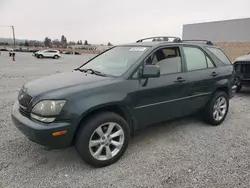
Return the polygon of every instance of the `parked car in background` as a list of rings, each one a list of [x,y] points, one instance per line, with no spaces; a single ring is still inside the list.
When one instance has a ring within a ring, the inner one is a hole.
[[[60,53],[65,54],[69,55],[74,53],[71,51],[63,51]]]
[[[4,48],[0,48],[0,51],[8,51],[8,49]]]
[[[75,52],[75,55],[81,55],[81,53],[79,52]]]
[[[32,54],[34,55],[34,56],[40,59],[45,58],[52,58],[57,59],[61,57],[60,52],[57,50],[40,50],[42,51],[38,51]]]
[[[127,148],[132,134],[143,127],[199,112],[207,123],[215,126],[221,124],[226,118],[229,107],[229,100],[235,95],[234,76],[234,68],[230,61],[221,49],[215,46],[209,41],[204,44],[200,44],[189,41],[181,41],[178,37],[171,41],[162,41],[146,42],[142,39],[130,44],[115,46],[96,56],[73,71],[52,75],[29,82],[22,87],[19,93],[18,100],[14,105],[12,111],[12,119],[17,128],[33,141],[50,148],[62,148],[74,145],[82,159],[87,163],[95,167],[101,167],[113,164],[123,155]]]
[[[236,72],[235,81],[235,83],[237,87],[237,92],[239,92],[245,84],[246,85],[250,85],[250,53],[247,54],[249,55],[246,55],[236,58],[234,62],[234,68]]]

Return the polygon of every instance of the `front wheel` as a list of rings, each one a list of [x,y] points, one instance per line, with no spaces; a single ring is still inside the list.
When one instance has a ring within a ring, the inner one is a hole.
[[[43,58],[43,54],[42,56],[41,54],[37,56],[40,60],[41,59]]]
[[[222,123],[226,117],[227,113],[228,113],[229,103],[229,99],[228,95],[224,92],[223,91],[219,91],[214,93],[209,101],[203,111],[203,117],[206,122],[212,125],[218,125]]]
[[[77,136],[76,143],[76,149],[81,158],[88,164],[94,167],[102,167],[110,165],[116,162],[122,157],[128,146],[130,138],[129,127],[126,121],[120,116],[112,112],[104,112],[95,115],[84,122]]]

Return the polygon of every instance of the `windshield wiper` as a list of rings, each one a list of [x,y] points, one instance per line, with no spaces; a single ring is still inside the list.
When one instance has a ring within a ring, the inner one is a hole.
[[[107,75],[103,73],[102,73],[99,71],[94,70],[89,68],[90,69],[78,69],[80,68],[74,70],[79,70],[79,71],[87,73],[85,72],[91,72],[91,74],[95,74],[95,75],[107,77]]]

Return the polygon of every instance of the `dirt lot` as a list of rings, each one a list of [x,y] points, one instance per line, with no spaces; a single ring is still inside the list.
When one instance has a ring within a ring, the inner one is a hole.
[[[94,169],[84,164],[78,156],[74,148],[47,151],[42,147],[30,141],[15,128],[10,118],[11,108],[17,98],[18,89],[25,83],[42,76],[64,71],[71,70],[90,58],[90,55],[75,56],[69,55],[58,60],[36,59],[29,54],[17,53],[16,62],[11,61],[5,52],[0,57],[0,180],[0,187],[26,188],[31,187],[92,187],[109,187],[144,188],[149,187],[164,188],[168,187],[181,188],[187,187],[194,188],[221,187],[225,188],[238,187],[250,188],[250,89],[246,88],[231,101],[229,113],[224,123],[216,128],[205,124],[196,116],[184,118],[159,125],[155,125],[136,134],[132,140],[124,157],[114,165],[100,169]]]

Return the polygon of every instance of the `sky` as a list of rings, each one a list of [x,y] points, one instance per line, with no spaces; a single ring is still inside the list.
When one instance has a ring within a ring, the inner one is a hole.
[[[0,37],[12,37],[11,29],[5,25],[14,25],[15,29],[16,38],[21,39],[30,39],[43,40],[47,36],[53,39],[60,38],[61,35],[65,35],[68,41],[88,40],[89,43],[96,44],[106,44],[110,42],[114,44],[133,42],[141,38],[161,35],[168,36],[176,36],[181,37],[183,24],[187,24],[203,22],[215,21],[250,17],[250,0],[176,0],[174,1],[166,0],[88,0],[0,0]]]

